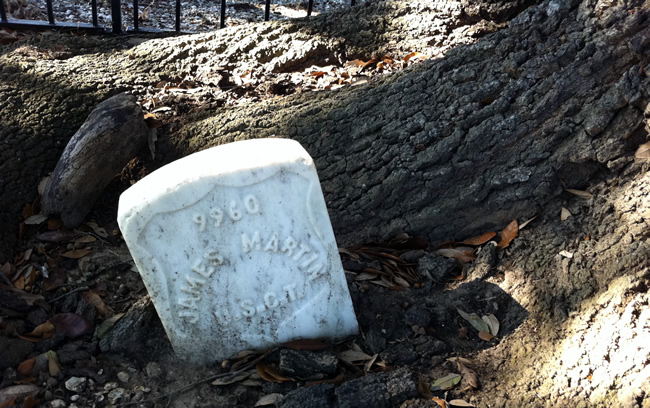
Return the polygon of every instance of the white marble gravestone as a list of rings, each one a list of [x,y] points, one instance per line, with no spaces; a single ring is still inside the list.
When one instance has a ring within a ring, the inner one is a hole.
[[[358,332],[358,327],[326,207],[313,161],[299,143],[286,139],[260,139],[233,143],[205,150],[174,162],[150,174],[121,195],[117,221],[176,353],[188,361],[208,363],[227,358],[244,349],[259,349],[300,338],[341,338]]]

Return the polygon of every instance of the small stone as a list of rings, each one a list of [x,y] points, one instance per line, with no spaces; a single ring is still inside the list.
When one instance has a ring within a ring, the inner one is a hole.
[[[85,377],[72,377],[66,381],[65,384],[66,389],[70,391],[79,393],[80,392],[85,388],[87,380]]]
[[[70,401],[71,401],[75,402],[79,400],[80,396],[78,395],[73,395],[70,397]]]
[[[130,374],[126,372],[122,371],[123,372],[118,372],[117,376],[120,381],[126,383],[130,380]]]
[[[149,362],[146,367],[145,371],[148,376],[152,378],[158,378],[162,376],[163,372],[163,371],[159,364],[155,362]]]
[[[56,399],[49,402],[47,406],[49,407],[47,408],[66,408],[67,406],[67,405],[65,401],[60,399]]]
[[[108,399],[111,404],[116,404],[122,402],[123,402],[126,393],[125,389],[121,388],[117,388],[115,389],[114,389],[108,393]]]
[[[119,387],[119,384],[116,382],[109,382],[104,385],[104,390],[106,391],[110,391]]]
[[[49,390],[46,390],[44,393],[43,400],[48,401],[52,401],[53,397],[54,397],[53,393]]]
[[[58,381],[57,379],[53,377],[49,377],[46,381],[46,387],[49,388],[53,388],[57,387],[58,383]]]

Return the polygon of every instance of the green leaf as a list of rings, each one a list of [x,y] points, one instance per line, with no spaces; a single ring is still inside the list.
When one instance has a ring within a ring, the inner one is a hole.
[[[460,309],[457,309],[458,313],[474,327],[478,332],[484,331],[490,333],[490,329],[487,323],[480,318],[479,316],[474,313],[469,314],[465,312]]]
[[[438,379],[432,383],[431,387],[431,391],[448,390],[452,388],[460,382],[461,378],[460,374],[451,373],[443,377]]]

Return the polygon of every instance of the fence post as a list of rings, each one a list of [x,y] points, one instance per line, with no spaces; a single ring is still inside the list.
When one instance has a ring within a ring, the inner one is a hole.
[[[6,22],[7,20],[6,12],[5,9],[4,4],[4,0],[0,0],[0,21],[2,22]]]
[[[308,3],[307,17],[310,17],[312,13],[313,7],[313,0],[309,0]]]
[[[46,3],[47,12],[48,16],[48,20],[49,24],[54,25],[55,23],[52,0],[47,0]]]
[[[266,0],[265,9],[265,15],[264,19],[265,21],[269,21],[270,17],[270,6],[271,2],[270,0]]]
[[[226,9],[226,0],[221,0],[220,15],[220,28],[224,28],[225,27]]]
[[[97,0],[93,0],[91,1],[92,11],[92,23],[94,27],[97,27],[98,25],[97,3]]]
[[[176,32],[180,32],[181,22],[181,0],[176,0],[176,11],[175,9],[176,14],[175,29]]]
[[[139,31],[139,4],[138,0],[133,0],[133,15],[134,31]]]
[[[115,34],[122,34],[122,27],[121,4],[121,0],[111,0],[112,16],[112,32]]]

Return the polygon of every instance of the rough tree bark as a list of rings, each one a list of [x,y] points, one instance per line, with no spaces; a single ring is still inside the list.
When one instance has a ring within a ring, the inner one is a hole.
[[[40,179],[52,171],[65,145],[97,104],[112,95],[127,91],[142,99],[161,81],[175,81],[189,77],[207,89],[217,89],[223,78],[221,67],[234,76],[250,71],[254,77],[284,76],[315,64],[337,64],[356,58],[367,58],[388,53],[404,55],[415,50],[436,58],[455,45],[471,42],[500,28],[503,22],[531,4],[532,0],[506,2],[429,1],[410,2],[390,1],[365,3],[360,6],[305,21],[280,22],[233,27],[213,33],[158,39],[132,37],[110,38],[58,35],[36,36],[25,43],[3,46],[0,58],[0,143],[0,206],[3,210],[0,225],[3,235],[0,245],[0,261],[8,257],[16,240],[22,207],[37,196],[36,187]],[[167,161],[189,152],[182,141],[167,139],[163,133],[158,149],[160,161]],[[167,101],[180,109],[192,102],[181,97]],[[243,108],[243,115],[259,115]],[[306,146],[318,156],[324,156],[311,146]],[[209,91],[204,98],[210,101]]]
[[[40,202],[43,214],[57,214],[67,228],[76,228],[81,224],[103,191],[110,182],[147,142],[150,131],[145,122],[141,108],[135,104],[135,98],[127,94],[119,94],[101,103],[90,115],[85,123],[69,142],[45,188]]]
[[[228,109],[185,127],[177,146],[187,153],[213,145],[248,138],[277,136],[298,139],[315,158],[337,237],[343,245],[373,239],[386,239],[404,231],[434,240],[461,238],[502,225],[515,217],[531,217],[565,188],[585,189],[595,173],[615,172],[631,162],[634,149],[646,139],[649,87],[647,3],[630,4],[630,8],[612,7],[593,1],[548,1],[538,7],[530,8],[509,22],[508,27],[473,45],[456,47],[442,58],[431,60],[412,70],[377,81],[365,87],[312,94],[241,108]]]

